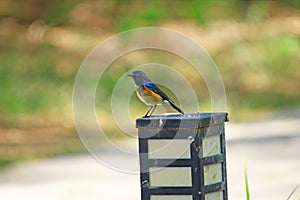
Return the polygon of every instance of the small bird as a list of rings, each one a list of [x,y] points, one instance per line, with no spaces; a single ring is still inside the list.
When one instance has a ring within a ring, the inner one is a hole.
[[[131,77],[132,77],[137,87],[136,92],[140,100],[146,104],[146,105],[150,105],[151,107],[147,112],[144,117],[148,117],[151,116],[155,109],[156,109],[157,105],[161,105],[164,102],[182,114],[184,114],[184,113],[180,108],[175,105],[173,101],[148,78],[145,73],[139,70],[138,70],[127,75]]]

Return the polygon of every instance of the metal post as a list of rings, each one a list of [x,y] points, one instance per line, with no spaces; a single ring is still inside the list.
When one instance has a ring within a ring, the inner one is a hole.
[[[171,196],[181,199],[198,200],[210,200],[215,199],[228,200],[227,189],[226,162],[225,131],[224,130],[224,122],[228,121],[227,113],[199,113],[197,114],[173,115],[160,115],[137,119],[137,125],[139,136],[140,179],[141,193],[141,200],[160,200],[167,199]]]

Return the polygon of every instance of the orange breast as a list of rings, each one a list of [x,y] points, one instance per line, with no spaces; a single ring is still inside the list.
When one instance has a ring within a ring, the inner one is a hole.
[[[144,92],[145,95],[152,96],[157,98],[161,98],[160,95],[157,94],[146,87],[144,86],[145,91]]]

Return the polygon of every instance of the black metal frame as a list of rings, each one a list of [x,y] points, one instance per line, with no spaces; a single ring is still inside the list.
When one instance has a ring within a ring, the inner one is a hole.
[[[226,160],[225,133],[224,128],[224,122],[228,121],[227,113],[200,113],[202,114],[180,115],[164,115],[137,119],[137,126],[139,134],[140,175],[141,195],[141,200],[150,200],[152,195],[191,195],[193,200],[204,200],[207,193],[223,191],[223,199],[228,200],[227,187]],[[190,146],[190,159],[178,159],[174,160],[170,159],[150,159],[148,155],[148,141],[155,139],[187,139],[192,137],[193,141]],[[160,187],[150,185],[149,172],[150,167],[190,167],[191,170],[192,186]],[[213,156],[203,157],[202,146],[202,141],[206,136],[220,135],[221,153]],[[222,163],[222,181],[220,182],[208,185],[204,185],[204,166],[218,163]]]

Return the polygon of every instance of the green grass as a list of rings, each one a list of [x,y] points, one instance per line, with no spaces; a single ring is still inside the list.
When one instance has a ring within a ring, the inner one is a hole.
[[[247,169],[246,164],[246,160],[244,163],[244,174],[245,188],[245,192],[246,200],[250,200],[250,191],[248,179]],[[288,196],[287,199],[288,200],[290,200],[293,195],[296,191],[298,189],[299,185],[295,186]]]
[[[226,88],[230,111],[235,116],[239,116],[240,112],[247,113],[290,108],[300,106],[299,83],[300,74],[298,68],[300,45],[300,38],[291,34],[283,34],[269,37],[261,37],[251,40],[243,40],[233,43],[226,48],[212,55],[221,72]],[[26,37],[21,30],[16,30],[16,39],[9,42],[1,41],[0,55],[0,83],[1,87],[0,110],[4,113],[29,114],[46,112],[53,109],[60,110],[70,99],[64,98],[71,95],[72,87],[76,72],[88,51],[78,49],[71,51],[55,46],[45,39],[42,43],[34,44],[28,42]],[[201,28],[205,31],[208,23],[214,20],[227,19],[238,15],[242,16],[244,10],[250,9],[251,5],[259,7],[267,12],[271,12],[271,3],[265,1],[262,5],[257,1],[247,4],[233,0],[226,3],[221,1],[196,3],[196,1],[188,2],[168,2],[169,10],[165,6],[166,2],[141,3],[136,7],[129,6],[134,2],[130,1],[127,6],[118,1],[107,5],[110,10],[118,12],[123,17],[109,20],[115,20],[112,27],[120,31],[135,28],[135,26],[155,26],[161,23],[181,19],[201,24]],[[79,38],[91,33],[88,28],[83,30],[77,25],[73,27],[70,13],[78,6],[78,2],[66,1],[51,4],[45,15],[41,16],[50,31],[53,26],[61,27],[79,34]],[[102,81],[107,98],[112,91],[117,78],[120,72],[124,73],[129,67],[141,63],[120,63],[119,70],[114,71],[114,76],[105,76]],[[209,101],[209,95],[202,91],[196,91],[203,103]],[[172,58],[162,56],[154,61],[165,62],[170,65],[174,65]],[[217,11],[221,8],[230,15],[220,17]],[[199,80],[194,80],[190,83],[195,86],[203,83]],[[187,7],[175,13],[171,11]],[[69,88],[63,91],[67,95],[62,95],[62,88]],[[151,55],[145,61],[151,61]],[[109,103],[105,105],[101,104],[102,107],[106,108]],[[236,11],[237,7],[241,8],[240,12]],[[181,68],[189,68],[184,64]],[[127,12],[125,8],[131,8]],[[295,3],[291,0],[290,5]],[[90,50],[95,46],[91,45]],[[13,3],[13,7],[18,6]],[[63,23],[62,19],[67,20]]]
[[[88,2],[65,0],[39,4],[32,1],[24,3],[17,3],[13,1],[4,1],[3,7],[0,11],[2,25],[0,31],[0,84],[1,88],[0,109],[0,126],[6,130],[23,129],[29,128],[36,131],[35,127],[64,127],[67,123],[72,125],[72,88],[76,73],[85,56],[100,42],[112,35],[121,31],[144,26],[159,26],[176,25],[179,31],[183,26],[182,32],[191,36],[200,33],[205,33],[209,36],[216,35],[226,38],[220,27],[234,29],[236,23],[241,23],[241,27],[262,27],[265,19],[271,21],[284,13],[277,14],[277,10],[288,12],[292,16],[299,6],[296,0],[281,1],[281,3],[252,1],[251,2],[234,0],[226,1],[204,1],[200,3],[196,1],[168,1],[138,2],[129,0],[125,3],[117,0],[104,3],[93,1]],[[209,52],[218,66],[223,78],[227,93],[228,103],[228,110],[231,120],[245,120],[256,118],[258,113],[269,112],[274,110],[289,109],[300,106],[300,76],[299,65],[300,39],[290,31],[272,35],[258,33],[258,36],[245,37],[240,35],[240,40],[229,38],[224,48],[215,51]],[[186,62],[160,51],[155,53],[141,53],[130,59],[120,59],[103,77],[100,82],[102,87],[97,90],[96,108],[100,110],[109,111],[110,105],[110,96],[119,77],[132,67],[142,64],[152,62],[162,63],[182,70],[187,77],[191,76],[190,82],[198,95],[201,108],[206,111],[210,111],[210,97],[204,82],[201,78],[194,78],[194,71]],[[2,157],[0,163],[9,163],[24,157],[17,157],[18,151],[12,151],[6,158]],[[136,96],[130,102],[130,106],[143,114],[148,109],[140,102],[135,107]],[[28,34],[36,24],[40,24],[44,29],[37,28],[35,35],[41,38],[36,41],[31,39]],[[23,146],[6,139],[0,146],[5,146],[9,150]],[[253,18],[249,17],[249,13],[256,14]],[[37,156],[29,150],[28,155]],[[197,38],[199,43],[206,38]],[[54,152],[49,144],[49,152]],[[6,138],[0,133],[0,139]],[[41,150],[32,148],[32,152]],[[240,29],[247,34],[248,30]],[[56,152],[69,151],[63,149]],[[23,8],[29,12],[22,12]],[[273,30],[280,30],[279,26]],[[80,13],[80,18],[75,14]]]
[[[245,160],[244,168],[244,172],[245,186],[245,190],[246,200],[250,200],[250,196],[249,187],[248,178],[246,165],[246,161]]]
[[[297,185],[291,192],[287,198],[287,200],[290,200],[293,195],[296,191],[298,189],[299,185]],[[299,200],[299,198],[297,199]]]

